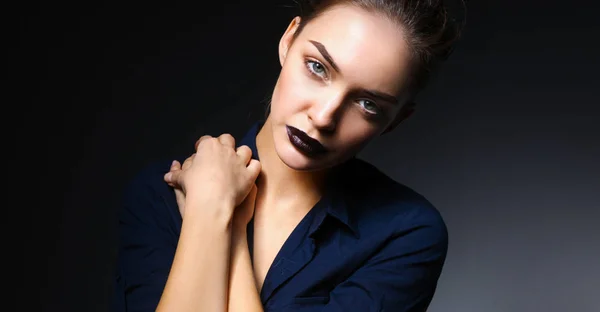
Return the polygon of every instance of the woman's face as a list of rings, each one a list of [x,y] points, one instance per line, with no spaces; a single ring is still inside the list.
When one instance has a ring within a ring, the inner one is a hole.
[[[381,15],[350,6],[342,5],[333,7],[305,25],[297,38],[293,39],[300,18],[294,19],[280,40],[279,55],[282,68],[272,96],[270,116],[265,124],[270,126],[276,151],[281,160],[290,167],[297,170],[316,170],[328,168],[347,160],[360,151],[370,140],[396,124],[396,117],[405,100],[403,96],[409,73],[410,55],[401,30],[397,25]],[[319,142],[321,146],[311,144],[310,138]],[[303,133],[311,138],[303,137]]]

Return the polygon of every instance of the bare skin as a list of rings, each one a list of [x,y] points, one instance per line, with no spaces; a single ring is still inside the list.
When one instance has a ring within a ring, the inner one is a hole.
[[[174,171],[166,175],[165,179],[178,186],[186,196],[182,198],[184,210],[182,227],[178,244],[165,288],[158,304],[157,311],[227,311],[229,285],[232,226],[234,221],[234,208],[252,207],[255,192],[254,182],[260,171],[260,164],[255,160],[251,160],[251,152],[248,147],[235,149],[235,140],[229,135],[223,135],[218,138],[204,137],[199,142],[196,155],[190,158],[190,164],[183,170]]]

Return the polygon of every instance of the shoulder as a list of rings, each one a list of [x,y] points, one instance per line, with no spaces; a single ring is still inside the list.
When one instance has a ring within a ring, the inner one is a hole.
[[[447,245],[448,233],[444,219],[439,211],[426,197],[407,186],[393,179],[371,164],[363,160],[355,158],[348,162],[340,175],[341,179],[339,183],[342,188],[349,214],[351,214],[353,219],[364,227],[389,231],[387,235],[400,236],[409,233],[418,234],[419,239],[424,239],[423,243],[438,245],[443,248]]]
[[[165,184],[163,178],[164,174],[168,172],[170,167],[171,161],[157,161],[147,165],[136,172],[127,182],[124,191],[124,196],[126,197],[134,195],[139,195],[163,191]]]
[[[125,185],[125,195],[132,193],[146,192],[150,191],[155,192],[159,192],[167,190],[170,191],[170,187],[164,182],[164,176],[170,169],[172,161],[164,159],[151,162],[142,167],[131,176]],[[186,157],[178,157],[173,159],[175,159],[183,163]]]
[[[157,161],[149,164],[137,171],[127,182],[122,194],[122,207],[120,217],[122,222],[128,220],[134,221],[145,224],[153,224],[171,219],[176,220],[179,213],[174,193],[171,187],[163,180],[164,174],[168,172],[171,164],[169,159],[164,161]]]

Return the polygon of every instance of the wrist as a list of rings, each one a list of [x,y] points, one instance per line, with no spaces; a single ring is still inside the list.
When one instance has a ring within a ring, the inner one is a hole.
[[[234,209],[235,205],[234,202],[226,199],[210,198],[187,196],[185,200],[185,218],[188,219],[200,218],[218,223],[230,227],[232,222]]]

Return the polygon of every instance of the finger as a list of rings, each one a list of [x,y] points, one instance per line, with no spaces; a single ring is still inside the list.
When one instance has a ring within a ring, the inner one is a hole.
[[[164,180],[168,183],[173,184],[174,187],[179,187],[181,186],[180,182],[182,171],[180,170],[176,170],[174,171],[170,171],[164,175]]]
[[[176,199],[179,202],[183,203],[185,199],[185,194],[182,189],[178,188],[175,188],[174,191],[175,191]]]
[[[184,192],[179,188],[175,188],[174,190],[176,199],[180,213],[182,217],[184,216],[184,212],[185,196]]]
[[[167,182],[167,186],[168,185],[173,188],[176,189],[177,187],[175,184]]]
[[[177,160],[173,160],[169,170],[169,172],[177,171],[181,169],[181,165],[180,164]],[[171,175],[167,175],[169,174],[167,172],[164,176],[164,180],[171,186],[173,187],[175,185],[172,183],[167,179],[170,179]]]
[[[256,198],[257,192],[257,188],[256,184],[253,184],[251,188],[250,192],[247,197],[251,202],[254,202]]]
[[[197,151],[200,144],[203,140],[210,138],[211,138],[213,137],[209,135],[205,135],[201,137],[196,141],[195,146],[195,150]]]
[[[251,159],[247,167],[247,173],[249,174],[249,178],[254,182],[257,178],[260,173],[261,169],[261,165],[259,161],[255,159]]]
[[[255,201],[257,192],[257,186],[254,184],[253,184],[248,194],[242,202],[241,206],[247,205],[251,205],[254,206]]]
[[[221,135],[218,138],[221,143],[222,144],[230,147],[234,149],[235,149],[235,141],[234,137],[231,134],[225,133]]]
[[[185,170],[187,169],[192,165],[194,157],[195,157],[196,153],[193,154],[185,160],[181,168],[181,170]]]
[[[248,163],[250,160],[252,155],[252,151],[251,150],[248,146],[244,145],[242,145],[236,149],[236,152],[238,155],[242,160],[244,164],[248,165]]]

